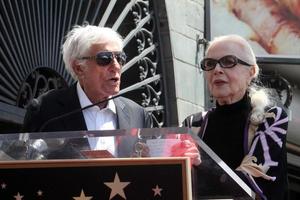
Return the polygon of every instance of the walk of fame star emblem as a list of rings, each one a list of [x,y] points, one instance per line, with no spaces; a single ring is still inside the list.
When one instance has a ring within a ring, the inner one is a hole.
[[[124,192],[124,188],[129,184],[131,183],[129,182],[120,182],[120,180],[118,174],[116,173],[115,175],[114,182],[104,182],[104,184],[110,188],[111,188],[110,198],[108,199],[111,199],[118,194],[119,195],[125,199],[126,199],[125,193]]]
[[[160,188],[159,187],[157,184],[155,188],[152,188],[152,189],[154,192],[154,197],[158,195],[161,196],[161,191],[164,189]]]
[[[91,200],[92,198],[92,196],[85,196],[85,194],[82,188],[81,192],[80,197],[73,197],[74,200]]]

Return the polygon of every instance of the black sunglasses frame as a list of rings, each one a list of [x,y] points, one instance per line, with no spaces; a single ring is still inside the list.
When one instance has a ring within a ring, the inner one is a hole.
[[[87,56],[78,58],[78,59],[83,60],[95,60],[98,65],[104,67],[108,66],[112,62],[115,57],[117,61],[121,66],[125,64],[127,56],[126,56],[125,52],[119,51],[100,51],[94,56]]]
[[[235,67],[238,63],[243,65],[250,66],[254,66],[240,59],[233,55],[226,55],[219,59],[218,60],[210,58],[204,58],[201,62],[201,69],[205,71],[209,71],[215,69],[215,68],[217,64],[218,62],[222,68],[231,68]],[[233,58],[233,60],[236,61],[232,64],[234,65],[228,66],[223,65],[222,59],[223,60],[228,57]],[[205,62],[209,60],[214,62],[214,66],[213,67],[209,67],[205,66]]]

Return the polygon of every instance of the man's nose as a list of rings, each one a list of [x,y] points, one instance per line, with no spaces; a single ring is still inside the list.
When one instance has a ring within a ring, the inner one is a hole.
[[[113,57],[113,61],[112,59],[111,65],[113,68],[117,68],[120,69],[121,67],[121,65],[118,61],[114,55]]]

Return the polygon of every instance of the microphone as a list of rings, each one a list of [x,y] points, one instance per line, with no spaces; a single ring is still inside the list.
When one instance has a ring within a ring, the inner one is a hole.
[[[119,97],[123,95],[132,91],[134,91],[150,83],[159,79],[160,79],[161,76],[159,74],[144,80],[140,82],[126,88],[122,90],[116,95],[111,96],[111,97],[97,102],[89,105],[82,108],[77,109],[64,114],[58,116],[50,119],[43,123],[39,129],[39,132],[42,132],[45,128],[46,126],[55,121],[69,116],[87,109],[92,107],[114,99]]]

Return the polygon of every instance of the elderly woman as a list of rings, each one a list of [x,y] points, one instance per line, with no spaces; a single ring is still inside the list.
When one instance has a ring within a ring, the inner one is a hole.
[[[280,107],[274,106],[274,102],[268,94],[267,90],[254,84],[254,80],[258,77],[259,70],[254,53],[247,41],[241,37],[236,35],[229,35],[216,38],[210,44],[207,50],[206,55],[201,64],[201,68],[205,71],[205,75],[211,95],[216,100],[216,107],[206,112],[202,112],[191,115],[184,120],[183,125],[190,127],[200,127],[199,136],[230,168],[234,170],[248,183],[261,199],[287,199],[287,173],[286,150],[285,146],[286,142],[286,135],[288,124],[288,118],[286,112]]]

